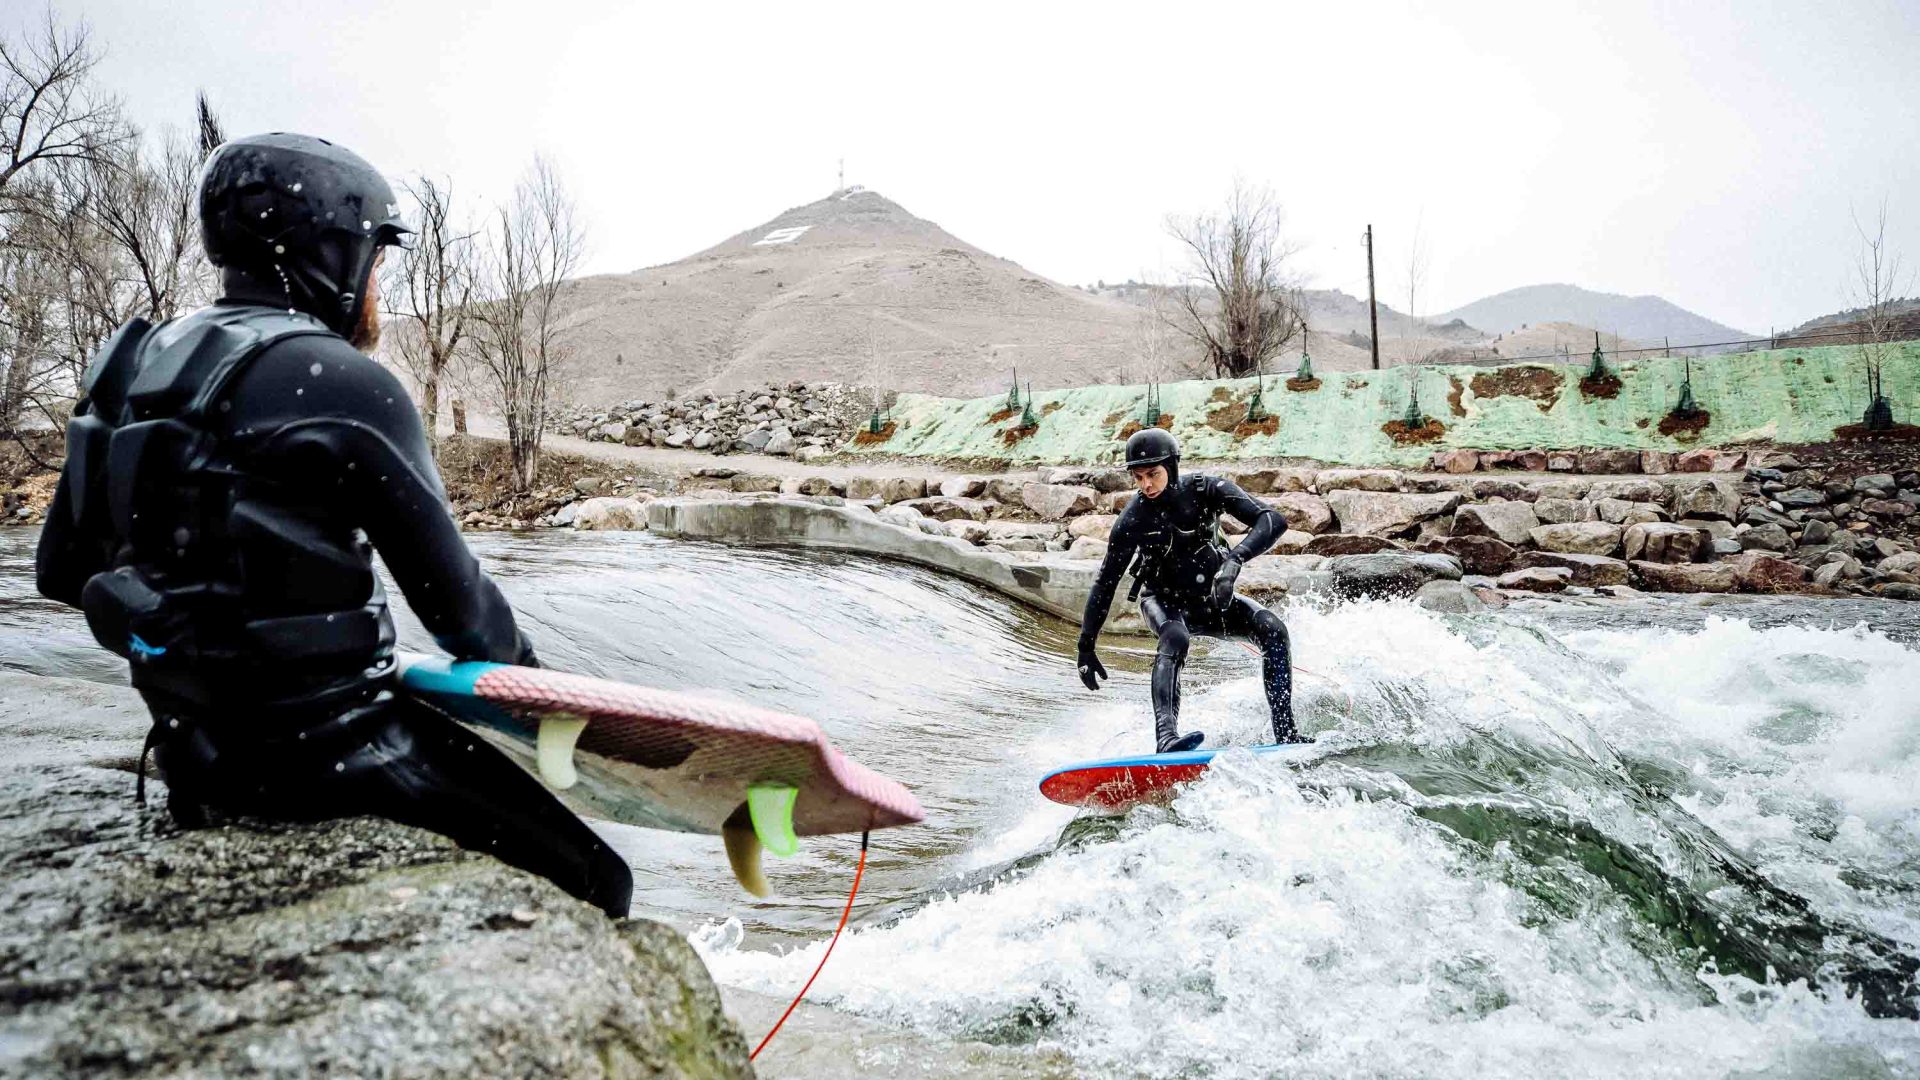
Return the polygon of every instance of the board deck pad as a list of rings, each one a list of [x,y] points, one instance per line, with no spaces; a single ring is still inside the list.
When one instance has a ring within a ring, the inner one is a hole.
[[[553,793],[578,813],[637,826],[700,833],[719,833],[749,800],[749,788],[788,787],[795,789],[791,813],[793,832],[802,836],[847,833],[915,823],[925,815],[918,801],[906,787],[845,757],[812,720],[753,706],[550,670],[402,654],[399,679],[403,689],[482,736],[539,777],[537,736],[541,721],[572,718],[587,721],[571,756],[578,780]]]
[[[1170,800],[1180,786],[1201,778],[1221,749],[1200,749],[1177,753],[1137,755],[1076,763],[1055,770],[1040,780],[1040,792],[1052,801],[1070,806],[1109,811],[1123,811],[1144,803],[1161,803]],[[1311,743],[1254,746],[1246,748],[1258,757],[1292,761],[1307,758],[1320,748]]]

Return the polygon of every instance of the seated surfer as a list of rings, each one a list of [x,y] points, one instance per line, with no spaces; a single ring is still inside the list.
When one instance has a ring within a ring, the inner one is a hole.
[[[154,722],[147,741],[168,784],[168,809],[184,826],[204,823],[208,811],[305,821],[369,814],[428,829],[537,874],[618,917],[626,915],[633,885],[627,864],[534,778],[456,723],[393,688],[395,629],[372,559],[376,549],[414,611],[441,647],[458,659],[534,664],[533,651],[497,586],[482,571],[454,525],[420,418],[396,377],[368,358],[379,334],[376,271],[384,251],[407,233],[388,183],[364,159],[319,138],[281,133],[231,140],[209,156],[199,190],[203,245],[222,279],[216,304],[153,328],[136,319],[113,335],[91,365],[68,433],[65,469],[36,553],[37,586],[48,597],[82,609],[99,643],[126,658]]]
[[[1122,573],[1131,565],[1135,581],[1128,600],[1139,597],[1142,617],[1159,640],[1150,682],[1158,753],[1192,750],[1205,741],[1202,731],[1179,735],[1180,675],[1193,633],[1254,641],[1262,652],[1265,689],[1276,743],[1310,742],[1297,734],[1291,706],[1291,675],[1288,632],[1278,615],[1233,590],[1242,564],[1270,549],[1285,529],[1284,518],[1225,478],[1179,472],[1179,443],[1165,430],[1150,427],[1129,437],[1125,462],[1138,490],[1111,527],[1106,554],[1084,612],[1078,646],[1078,671],[1087,688],[1096,690],[1108,673],[1094,651]],[[1237,546],[1226,550],[1218,529],[1220,515],[1228,514],[1249,526]]]

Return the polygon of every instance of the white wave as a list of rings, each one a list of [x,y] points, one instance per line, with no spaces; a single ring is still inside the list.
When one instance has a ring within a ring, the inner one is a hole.
[[[1398,802],[1303,790],[1286,766],[1231,754],[1165,812],[1135,812],[1117,840],[1061,851],[1012,881],[935,901],[896,924],[843,939],[812,998],[947,1037],[1030,1041],[1064,1050],[1085,1068],[1113,1075],[1508,1076],[1920,1075],[1920,1024],[1870,1018],[1852,1000],[1701,971],[1645,945],[1632,913],[1601,890],[1574,918],[1553,912],[1505,881],[1508,852],[1472,847]],[[1298,662],[1324,678],[1300,683],[1309,723],[1333,749],[1384,743],[1441,748],[1486,738],[1557,749],[1579,764],[1556,794],[1620,839],[1657,843],[1658,827],[1591,781],[1624,771],[1608,742],[1688,768],[1700,761],[1712,785],[1686,797],[1736,845],[1806,844],[1818,824],[1798,818],[1784,788],[1846,811],[1822,854],[1794,865],[1833,867],[1883,850],[1906,860],[1919,845],[1902,832],[1916,803],[1912,653],[1871,633],[1764,631],[1717,623],[1698,634],[1645,630],[1574,634],[1570,648],[1526,628],[1451,621],[1405,605],[1374,604],[1289,613]],[[1222,649],[1194,664],[1185,718],[1229,742],[1265,741],[1257,660]],[[1146,739],[1144,684],[1017,745],[1018,758],[1062,761],[1108,753],[1116,739]],[[813,969],[823,944],[780,955],[741,948],[738,930],[719,923],[693,937],[718,979],[769,993],[789,992]],[[984,866],[1057,836],[1063,814],[1031,793],[994,813],[1006,843],[986,838],[965,863]],[[1769,716],[1791,734],[1804,719],[1816,732],[1806,743],[1782,743],[1753,733]],[[1806,712],[1839,679],[1858,700]]]

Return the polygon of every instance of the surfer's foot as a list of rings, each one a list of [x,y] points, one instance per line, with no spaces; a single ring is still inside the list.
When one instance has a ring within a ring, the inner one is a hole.
[[[1303,735],[1299,733],[1290,714],[1283,719],[1276,718],[1273,723],[1274,741],[1275,745],[1285,745],[1309,743],[1314,741],[1312,737]]]
[[[1183,736],[1177,736],[1170,733],[1159,740],[1157,753],[1172,753],[1190,751],[1199,747],[1204,741],[1205,736],[1203,732],[1195,731]]]

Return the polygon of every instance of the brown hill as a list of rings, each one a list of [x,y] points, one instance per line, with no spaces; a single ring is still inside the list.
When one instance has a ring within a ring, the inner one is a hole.
[[[1003,391],[1014,366],[1038,388],[1124,380],[1136,348],[1142,312],[1135,306],[1060,285],[966,243],[874,192],[853,188],[792,210],[683,260],[626,274],[592,276],[572,282],[565,300],[578,348],[562,393],[576,402],[600,402],[694,390],[722,391],[794,380],[879,384],[888,389],[972,395]]]

